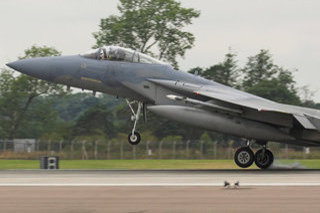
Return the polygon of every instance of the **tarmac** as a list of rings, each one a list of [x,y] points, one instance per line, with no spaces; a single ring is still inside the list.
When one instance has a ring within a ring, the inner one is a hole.
[[[320,170],[186,170],[77,170],[58,170],[54,171],[38,170],[0,171],[0,212],[82,212],[86,213],[97,212],[258,212],[320,212]],[[224,181],[230,182],[230,187],[224,187]],[[239,181],[239,187],[234,187],[234,183]]]

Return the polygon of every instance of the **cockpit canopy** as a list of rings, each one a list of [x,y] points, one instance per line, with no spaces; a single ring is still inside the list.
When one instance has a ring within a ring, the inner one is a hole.
[[[101,60],[119,61],[130,62],[142,63],[155,64],[167,64],[163,62],[158,60],[139,52],[129,49],[121,47],[115,46],[105,46],[94,50],[92,50],[84,54],[81,54],[83,57],[92,59]]]

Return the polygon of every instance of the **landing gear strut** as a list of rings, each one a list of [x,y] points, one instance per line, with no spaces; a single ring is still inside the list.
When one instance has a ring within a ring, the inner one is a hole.
[[[262,142],[258,141],[255,143],[262,145],[262,148],[260,149],[254,154],[250,147],[250,145],[249,141],[248,141],[246,146],[239,148],[236,152],[234,158],[235,162],[239,167],[244,168],[250,167],[255,161],[256,166],[262,169],[266,169],[270,167],[273,163],[274,157],[271,151],[267,149],[266,148],[266,142]]]
[[[133,129],[132,130],[129,134],[128,137],[128,142],[132,145],[136,145],[140,143],[141,137],[139,133],[140,132],[135,131],[136,129],[137,122],[138,122],[141,111],[141,109],[143,105],[141,102],[138,102],[138,104],[137,111],[135,112],[132,105],[136,101],[131,102],[126,99],[126,101],[132,113],[131,120],[134,121]]]

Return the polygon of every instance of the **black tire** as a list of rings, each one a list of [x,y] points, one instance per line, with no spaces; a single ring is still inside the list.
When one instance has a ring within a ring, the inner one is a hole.
[[[254,154],[250,147],[240,147],[236,152],[234,156],[234,160],[237,165],[242,168],[246,168],[251,166],[253,164],[255,157],[254,159]]]
[[[265,149],[264,156],[262,156],[263,152],[263,149],[261,149],[257,151],[255,155],[255,163],[257,166],[258,167],[262,169],[266,169],[270,167],[272,164],[274,160],[274,157],[271,151],[267,149]]]
[[[128,142],[132,145],[138,145],[140,143],[141,137],[139,133],[138,132],[134,132],[134,135],[132,135],[132,131],[130,134],[129,132],[128,138]]]

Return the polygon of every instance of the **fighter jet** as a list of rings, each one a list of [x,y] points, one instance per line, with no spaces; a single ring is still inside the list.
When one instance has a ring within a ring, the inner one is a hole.
[[[133,128],[128,137],[129,144],[136,145],[140,142],[141,135],[135,130],[141,113],[145,119],[147,110],[170,119],[197,127],[246,139],[246,143],[235,152],[234,159],[236,164],[243,168],[251,166],[254,162],[259,168],[266,169],[273,163],[274,156],[267,146],[268,141],[306,146],[320,146],[320,111],[313,109],[277,103],[206,79],[199,76],[176,70],[168,64],[137,51],[116,46],[105,46],[85,53],[69,56],[45,57],[19,60],[6,65],[22,73],[41,79],[73,87],[105,93],[125,98],[132,113]],[[255,154],[250,147],[254,142],[262,147]]]

